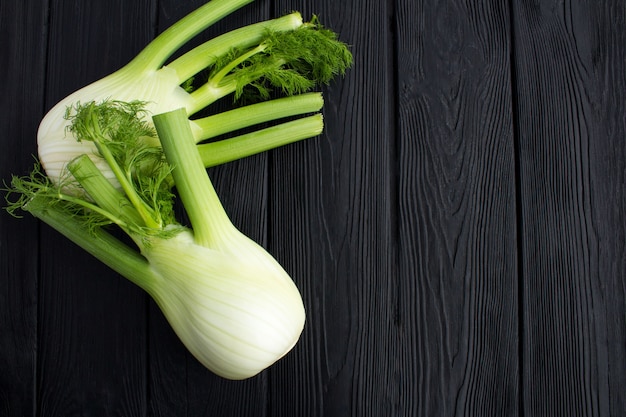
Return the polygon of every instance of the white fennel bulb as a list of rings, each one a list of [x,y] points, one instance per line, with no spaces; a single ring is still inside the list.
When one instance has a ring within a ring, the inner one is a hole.
[[[127,102],[139,100],[145,103],[145,110],[151,114],[157,114],[174,109],[190,107],[193,101],[192,97],[179,86],[178,78],[174,70],[164,67],[158,70],[146,70],[140,73],[136,73],[128,69],[118,71],[98,81],[71,94],[53,107],[44,117],[40,123],[37,135],[38,151],[42,165],[48,176],[54,179],[61,178],[67,164],[72,159],[84,154],[90,155],[99,168],[109,180],[114,180],[114,175],[104,161],[97,156],[98,152],[94,143],[89,141],[77,141],[70,137],[67,130],[69,123],[65,116],[68,108],[76,103],[100,102],[112,99]],[[155,139],[153,145],[159,144]],[[191,122],[192,130],[195,123]]]
[[[208,176],[193,138],[185,110],[181,109],[152,117],[162,146],[148,147],[141,145],[151,130],[136,114],[142,114],[140,103],[106,102],[74,106],[70,130],[83,142],[91,142],[98,150],[100,161],[93,162],[94,155],[82,154],[68,163],[61,183],[56,184],[36,169],[29,177],[12,179],[13,192],[21,195],[9,211],[19,209],[27,211],[46,222],[151,295],[184,345],[208,369],[225,378],[240,379],[252,377],[284,356],[297,343],[305,323],[305,307],[297,287],[283,268],[265,249],[239,231],[230,221]],[[172,180],[192,227],[183,226],[174,218]],[[120,241],[103,228],[108,225],[116,225],[132,239],[137,250]],[[115,186],[97,166],[105,164],[114,175],[120,187]],[[152,170],[134,168],[150,165]]]
[[[323,122],[320,113],[281,123],[273,130],[262,129],[251,135],[240,135],[218,143],[202,143],[221,135],[268,122],[318,112],[324,101],[319,93],[307,93],[316,85],[328,83],[336,74],[344,73],[353,58],[345,45],[337,40],[334,33],[320,25],[316,19],[305,24],[300,13],[294,12],[278,18],[248,25],[217,36],[168,62],[169,58],[188,41],[213,23],[253,0],[211,0],[170,27],[152,41],[129,63],[115,72],[80,89],[61,100],[42,118],[37,135],[39,159],[46,174],[54,181],[59,181],[69,160],[83,154],[90,155],[107,178],[115,184],[115,175],[96,157],[97,151],[93,143],[75,141],[68,132],[67,109],[81,103],[111,101],[131,102],[136,101],[144,103],[146,124],[151,124],[150,115],[183,108],[191,117],[221,98],[232,95],[235,100],[251,90],[262,102],[239,107],[223,114],[196,117],[188,121],[206,167],[230,161],[296,141],[316,136],[322,131]],[[270,100],[272,88],[288,96]],[[158,139],[148,145],[159,146]]]
[[[301,334],[305,321],[305,311],[299,291],[289,276],[278,263],[261,248],[242,234],[233,229],[231,242],[237,250],[225,252],[197,245],[189,231],[182,232],[170,239],[162,239],[144,248],[143,253],[149,261],[155,278],[144,287],[157,303],[180,339],[192,354],[205,366],[217,374],[230,379],[242,379],[255,375],[271,365],[292,349]]]

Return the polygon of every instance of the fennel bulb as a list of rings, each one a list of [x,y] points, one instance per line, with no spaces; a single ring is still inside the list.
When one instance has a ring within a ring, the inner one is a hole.
[[[169,239],[160,239],[142,250],[143,255],[147,258],[156,277],[145,288],[157,303],[179,337],[191,353],[209,369],[217,374],[230,379],[243,379],[258,373],[286,354],[297,342],[305,322],[305,311],[299,291],[285,271],[271,256],[242,234],[233,229],[231,238],[232,251],[221,251],[196,244],[190,231],[184,231]]]
[[[36,168],[29,177],[13,177],[11,192],[19,196],[8,209],[27,211],[49,224],[116,271],[141,287],[154,299],[185,346],[206,367],[220,376],[231,379],[244,379],[255,375],[285,355],[297,343],[305,322],[304,305],[297,287],[281,266],[267,251],[236,229],[225,212],[208,176],[195,143],[184,108],[153,117],[163,147],[145,146],[144,138],[151,134],[151,127],[141,120],[142,103],[105,102],[100,104],[90,103],[75,106],[68,118],[75,137],[94,144],[101,160],[116,176],[119,187],[114,186],[99,169],[93,155],[82,155],[68,162],[62,181],[58,185]],[[173,209],[172,180],[193,228],[188,228],[175,220]],[[115,224],[132,239],[139,252],[120,241],[102,227],[109,224]],[[146,162],[153,170],[133,169]]]
[[[253,0],[211,0],[173,25],[152,41],[128,64],[115,72],[71,94],[52,107],[42,120],[37,135],[39,159],[47,175],[54,181],[60,181],[67,161],[83,154],[94,155],[98,153],[91,142],[67,140],[67,122],[64,118],[67,108],[79,103],[96,102],[111,100],[126,102],[139,101],[145,103],[147,114],[157,114],[184,107],[190,117],[225,96],[232,95],[237,99],[250,90],[267,101],[273,88],[289,96],[289,100],[277,99],[238,108],[216,120],[214,115],[188,120],[197,143],[256,124],[319,111],[324,103],[319,93],[304,94],[319,83],[328,83],[336,74],[343,74],[350,65],[352,57],[345,44],[337,40],[334,33],[322,27],[316,19],[305,23],[297,11],[282,17],[249,25],[215,37],[165,65],[166,60],[191,38],[224,16]],[[320,113],[279,125],[280,135],[275,132],[257,132],[220,142],[199,145],[205,166],[212,166],[320,134],[324,125]],[[115,183],[115,176],[99,158],[92,158],[107,178]],[[209,70],[208,79],[203,79],[198,73]],[[149,145],[158,146],[158,141],[152,141]]]

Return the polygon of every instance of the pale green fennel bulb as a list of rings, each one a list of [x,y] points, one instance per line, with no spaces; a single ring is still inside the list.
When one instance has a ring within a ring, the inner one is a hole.
[[[87,103],[73,108],[69,117],[73,134],[82,141],[89,141],[98,149],[101,161],[115,174],[120,187],[114,186],[99,169],[92,156],[82,155],[70,161],[60,183],[54,182],[37,168],[29,177],[13,177],[11,195],[19,195],[8,210],[24,210],[46,222],[115,270],[145,290],[152,296],[185,346],[203,365],[220,376],[231,379],[244,379],[255,375],[286,354],[298,340],[305,322],[304,305],[297,287],[277,261],[263,248],[236,229],[225,212],[206,172],[194,141],[184,108],[154,117],[162,147],[141,146],[143,139],[150,136],[151,128],[139,119],[142,103],[104,102],[99,104]],[[191,224],[191,228],[182,225],[174,218],[172,180]],[[115,224],[130,237],[140,252],[111,235],[102,227]],[[132,169],[144,163],[152,170]]]

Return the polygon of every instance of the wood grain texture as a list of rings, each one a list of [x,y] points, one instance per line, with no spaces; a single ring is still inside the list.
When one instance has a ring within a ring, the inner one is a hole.
[[[375,2],[316,0],[258,0],[202,34],[192,45],[230,28],[297,10],[307,19],[314,13],[352,47],[356,62],[345,78],[324,88],[326,131],[318,138],[209,170],[232,222],[277,257],[302,291],[307,311],[306,329],[293,351],[261,375],[245,381],[226,381],[207,371],[189,354],[149,297],[46,226],[0,213],[0,417],[28,416],[359,417],[555,416],[610,417],[626,415],[626,190],[626,10],[622,0],[522,0],[518,1],[398,0]],[[32,165],[37,124],[47,109],[72,91],[121,67],[156,35],[205,0],[0,0],[0,178],[27,171]]]
[[[49,227],[43,227],[39,242],[43,249],[40,264],[38,343],[38,379],[36,387],[38,414],[43,415],[73,416],[92,415],[131,416],[145,415],[146,409],[146,318],[147,296],[130,282],[115,274]],[[71,92],[114,71],[128,62],[152,36],[153,3],[149,1],[104,1],[82,2],[52,1],[50,5],[46,62],[45,97],[46,110]]]
[[[598,382],[597,389],[601,392],[598,409],[600,417],[626,415],[626,357],[626,140],[626,119],[626,99],[623,86],[626,86],[626,10],[620,1],[607,1],[598,8],[594,8],[590,14],[586,33],[592,55],[586,58],[595,92],[592,102],[592,126],[589,152],[591,193],[593,224],[597,237],[596,259],[597,266],[594,292],[597,296],[593,306],[596,329],[596,337],[593,343],[597,352]]]
[[[518,287],[516,233],[515,171],[510,64],[509,12],[504,2],[416,1],[397,1],[397,118],[399,263],[398,282],[399,306],[396,321],[402,349],[398,356],[402,398],[399,416],[519,416],[518,313]]]
[[[324,25],[338,32],[341,39],[353,45],[354,67],[343,81],[331,84],[324,92],[326,131],[320,138],[275,151],[271,158],[270,247],[291,274],[303,293],[307,314],[307,324],[299,344],[284,360],[270,371],[270,404],[273,416],[397,416],[398,396],[395,365],[396,339],[392,325],[394,312],[395,280],[393,266],[395,249],[392,238],[392,176],[393,122],[391,118],[392,86],[388,71],[392,61],[390,13],[386,2],[372,2],[366,7],[359,1],[277,1],[276,10],[298,9],[306,19],[317,13]]]
[[[518,2],[515,6],[516,93],[518,105],[518,137],[519,145],[523,275],[523,326],[524,406],[526,415],[541,416],[624,416],[625,334],[624,283],[624,201],[624,102],[623,95],[624,75],[624,10],[621,2],[544,1],[540,4],[532,2]]]
[[[38,301],[37,295],[39,246],[37,241],[38,227],[34,219],[14,219],[3,213],[0,217],[0,416],[33,416],[37,408],[35,390],[37,374],[36,364],[37,352],[37,323]],[[46,34],[43,28],[47,19],[46,1],[2,2],[0,6],[0,127],[0,178],[4,181],[9,181],[12,174],[25,175],[33,162],[31,155],[36,152],[34,142],[26,139],[34,137],[39,120],[43,112],[44,66]]]

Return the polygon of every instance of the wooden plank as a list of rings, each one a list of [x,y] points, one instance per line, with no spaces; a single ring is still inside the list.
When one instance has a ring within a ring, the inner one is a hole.
[[[592,416],[617,416],[626,413],[625,381],[626,360],[625,301],[626,254],[624,246],[626,209],[625,174],[626,147],[624,143],[626,12],[621,1],[579,2],[581,1],[547,1],[539,2],[515,2],[514,13],[516,24],[515,38],[516,74],[522,232],[524,325],[523,365],[524,377],[523,392],[525,413],[536,417],[561,415]]]
[[[305,415],[350,416],[552,415],[609,416],[626,414],[626,322],[626,213],[625,76],[626,11],[620,0],[603,0],[590,5],[575,1],[513,2],[512,16],[503,2],[413,1],[379,2],[368,7],[355,1],[283,0],[259,3],[214,30],[299,8],[307,18],[313,12],[354,46],[356,63],[346,79],[325,89],[327,130],[321,138],[210,171],[234,223],[277,256],[301,287],[309,315],[304,335],[292,353],[259,377],[243,382],[228,382],[211,374],[189,355],[148,297],[45,226],[39,242],[32,239],[39,229],[35,220],[0,218],[0,415],[162,415],[279,416]],[[200,4],[202,0],[152,2],[148,0],[73,2],[52,0],[0,4],[0,50],[6,74],[0,78],[2,142],[0,172],[2,179],[31,167],[36,125],[44,110],[66,94],[124,64],[158,31]],[[518,198],[516,202],[513,116],[517,122]],[[515,203],[520,207],[518,249]],[[515,40],[508,39],[513,19]]]
[[[0,216],[0,415],[13,416],[35,416],[37,411],[35,394],[37,349],[37,279],[39,248],[37,239],[38,233],[37,223],[33,218],[15,219],[4,213]],[[0,70],[0,130],[2,134],[0,138],[0,179],[9,182],[12,175],[24,175],[33,166],[31,155],[36,153],[35,137],[37,125],[43,111],[43,85],[45,69],[45,54],[46,34],[43,30],[47,17],[47,0],[24,2],[3,2],[0,6],[0,60],[3,64]]]
[[[213,374],[192,357],[175,335],[154,303],[151,303],[149,352],[150,368],[150,412],[156,416],[188,415],[193,416],[265,416],[267,396],[266,376],[262,374],[246,381],[228,381]],[[261,244],[265,244],[267,228],[267,155],[261,154],[211,169],[210,176],[226,210],[234,224],[244,233]],[[208,29],[193,40],[182,51],[231,29],[270,18],[269,2],[259,1],[246,6]],[[190,0],[182,2],[178,0],[162,0],[159,4],[159,31],[163,30],[180,18],[207,2],[204,0]],[[224,103],[219,103],[211,109],[218,111],[231,103],[230,98],[226,98]]]
[[[114,273],[48,227],[43,227],[40,242],[42,249],[39,294],[39,366],[38,385],[32,388],[38,395],[38,408],[40,415],[144,415],[146,411],[146,318],[147,296],[137,287]],[[49,39],[47,48],[46,109],[71,92],[119,68],[131,59],[150,38],[153,26],[152,0],[130,2],[121,0],[80,2],[57,0],[50,2]]]
[[[518,287],[516,233],[515,169],[510,61],[510,18],[506,2],[494,1],[468,2],[399,0],[395,11],[397,50],[397,121],[399,264],[397,283],[398,311],[394,323],[398,336],[397,375],[401,401],[397,415],[414,416],[519,416],[518,313]]]
[[[300,10],[306,20],[316,13],[324,25],[339,33],[341,39],[353,46],[355,64],[344,80],[339,80],[324,89],[326,131],[321,137],[276,151],[271,159],[270,216],[269,247],[292,276],[303,295],[307,312],[307,322],[303,335],[293,351],[272,368],[270,380],[270,416],[395,416],[398,402],[396,358],[397,334],[393,324],[395,311],[396,279],[393,268],[395,249],[393,241],[392,168],[393,134],[392,107],[393,87],[388,70],[393,59],[390,34],[388,2],[328,1],[276,1],[276,11]]]

